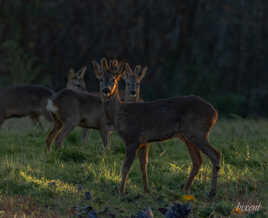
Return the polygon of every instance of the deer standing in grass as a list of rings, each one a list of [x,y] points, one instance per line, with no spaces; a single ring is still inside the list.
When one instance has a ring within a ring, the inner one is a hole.
[[[111,124],[107,123],[102,106],[101,101],[96,101],[96,97],[100,99],[100,92],[96,93],[88,92],[89,95],[95,96],[93,103],[90,96],[87,104],[83,105],[82,103],[77,107],[81,107],[76,111],[81,111],[83,106],[84,108],[91,107],[93,108],[86,110],[79,117],[75,114],[71,115],[69,119],[86,119],[88,124],[83,124],[77,121],[72,125],[79,126],[85,126],[86,128],[99,129],[104,146],[106,150],[110,150],[110,135],[113,128]],[[61,130],[60,128],[65,122],[67,126],[70,121],[65,121],[66,111],[68,110],[72,111],[72,109],[67,106],[68,99],[74,99],[70,97],[71,93],[65,90],[60,93],[62,94],[57,94],[57,97],[53,97],[53,99],[50,103],[48,109],[54,116],[55,126],[49,135],[47,139],[47,147],[50,151],[50,146],[53,140],[57,138],[57,136]],[[130,102],[134,101],[135,102],[139,100],[139,95],[134,96],[133,92],[140,89],[140,83],[146,72],[146,68],[141,72],[135,72],[137,75],[134,80],[131,76],[126,79],[127,84],[124,92],[121,92],[121,96],[123,96],[124,101]],[[80,75],[82,76],[76,76],[80,73],[72,73],[72,70],[69,75],[68,80],[71,82],[67,84],[67,88],[70,88],[77,91],[86,91],[85,85],[80,88],[73,89],[73,86],[78,87],[82,80],[78,78],[80,77],[83,79],[83,74]],[[61,147],[62,140],[70,133],[66,133],[66,134],[55,141],[57,148]],[[88,129],[83,129],[83,139],[85,145],[88,133]],[[54,106],[62,108],[61,110],[54,111],[51,106],[52,106],[52,101]],[[103,61],[100,65],[94,65],[94,68],[103,68]],[[72,105],[72,102],[70,101],[69,105]],[[111,67],[112,61],[109,64]],[[65,100],[59,100],[61,99],[67,99]],[[135,90],[132,88],[135,87]],[[82,95],[86,93],[82,93]],[[89,118],[91,121],[89,122]]]
[[[80,69],[80,70],[76,72],[71,68],[68,75],[66,88],[79,91],[87,91],[87,89],[86,84],[84,79],[85,73],[87,69],[87,67],[85,66]],[[89,130],[84,128],[82,132],[82,141],[85,146],[88,138]]]
[[[217,178],[220,167],[220,153],[212,147],[208,140],[209,132],[216,122],[218,114],[214,107],[199,97],[195,96],[186,96],[163,99],[149,102],[127,103],[122,103],[118,95],[118,83],[123,74],[128,72],[124,71],[124,65],[115,61],[113,65],[114,70],[110,71],[108,67],[99,70],[95,70],[96,77],[98,78],[104,106],[105,115],[112,124],[124,142],[126,147],[126,152],[122,170],[122,180],[120,190],[122,194],[126,192],[126,182],[129,171],[137,153],[138,153],[142,173],[145,192],[149,192],[147,170],[149,146],[150,142],[160,141],[176,137],[185,142],[189,151],[193,165],[190,175],[184,187],[184,191],[188,191],[192,184],[194,178],[197,174],[202,163],[201,151],[208,156],[213,165],[212,180],[209,196],[213,197],[216,193]]]
[[[54,127],[50,132],[47,138],[46,142],[48,151],[50,151],[52,142],[55,141],[56,148],[61,148],[64,138],[68,136],[71,131],[77,126],[84,128],[92,129],[96,129],[100,130],[100,134],[104,145],[107,150],[111,149],[110,148],[110,142],[109,138],[112,127],[106,120],[103,109],[102,102],[99,96],[99,94],[86,92],[86,91],[67,89],[63,89],[48,100],[46,108],[52,114],[54,121]]]
[[[39,117],[44,116],[47,121],[51,121],[52,119],[46,109],[47,102],[50,97],[54,94],[54,91],[46,87],[39,85],[21,85],[19,86],[14,86],[0,89],[0,126],[6,119],[18,117],[30,117],[32,121],[36,124],[42,129],[44,129],[42,124]],[[71,68],[67,81],[67,88],[77,90],[86,90],[84,79],[84,75],[87,67],[84,67],[79,71],[75,73]]]
[[[53,95],[53,90],[40,85],[21,85],[19,86],[14,86],[6,88],[0,88],[0,126],[6,119],[18,117],[30,117],[34,123],[38,124],[42,129],[43,127],[40,121],[40,117],[43,116],[50,122],[51,118],[46,110],[46,106],[47,100]]]
[[[142,69],[141,65],[136,65],[134,71],[131,68],[127,62],[125,65],[126,70],[128,73],[123,74],[123,79],[125,82],[125,95],[124,102],[127,103],[144,102],[144,101],[140,96],[140,88],[141,82],[145,75],[148,69],[149,68],[145,67]],[[160,143],[157,143],[158,146],[160,151],[160,156],[162,156],[165,152],[165,151]]]

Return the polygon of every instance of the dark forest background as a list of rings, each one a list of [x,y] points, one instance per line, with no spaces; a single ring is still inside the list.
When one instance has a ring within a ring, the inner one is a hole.
[[[195,94],[201,96],[211,102],[223,114],[236,114],[242,116],[254,115],[263,116],[268,116],[268,52],[268,1],[262,0],[215,0],[211,1],[205,0],[100,0],[96,1],[76,0],[0,0],[0,86],[4,87],[13,84],[29,83],[34,84],[44,84],[56,90],[64,88],[67,73],[71,67],[78,69],[84,65],[88,65],[93,58],[99,60],[102,56],[127,60],[133,66],[137,64],[147,65],[150,69],[143,82],[142,93],[145,100],[181,95]],[[98,91],[98,84],[90,66],[85,77],[89,91]]]

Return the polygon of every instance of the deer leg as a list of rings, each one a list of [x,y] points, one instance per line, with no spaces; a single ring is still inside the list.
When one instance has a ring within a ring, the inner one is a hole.
[[[36,125],[42,130],[44,130],[44,128],[40,120],[40,116],[35,114],[33,115],[30,116],[30,117],[32,121],[34,124],[35,125]]]
[[[188,150],[190,154],[190,156],[192,160],[192,165],[193,163],[192,169],[190,173],[190,175],[186,183],[183,188],[183,189],[186,193],[191,187],[193,181],[195,177],[198,173],[202,163],[202,158],[201,153],[197,147],[189,142],[186,138],[182,137],[179,138],[186,143]]]
[[[57,149],[62,148],[62,143],[64,138],[67,137],[74,128],[75,126],[74,124],[66,123],[64,123],[62,129],[56,137],[55,141],[56,147]]]
[[[101,136],[104,146],[106,150],[106,151],[110,151],[110,136],[111,132],[106,129],[108,128],[101,128],[100,131]]]
[[[52,129],[47,137],[46,142],[47,146],[47,150],[50,151],[51,149],[51,144],[52,142],[60,132],[62,127],[62,123],[60,121],[56,120],[54,121],[54,125],[53,129]]]
[[[89,131],[91,130],[84,128],[83,127],[82,133],[82,137],[83,145],[85,146],[88,140]]]
[[[163,147],[161,143],[157,142],[158,147],[160,151],[160,156],[163,156],[164,155],[166,151]]]
[[[122,170],[122,180],[120,188],[120,192],[121,194],[125,194],[126,192],[126,182],[128,175],[129,171],[134,160],[136,155],[136,151],[138,146],[137,144],[127,144],[126,147],[126,153],[124,162]]]
[[[44,117],[47,121],[52,122],[53,121],[53,117],[52,114],[47,111],[43,111],[43,113],[42,113]]]
[[[220,168],[220,164],[221,154],[214,148],[211,145],[208,141],[208,139],[206,135],[205,137],[203,137],[191,138],[190,142],[194,144],[205,154],[206,154],[212,163],[213,165],[213,169],[211,183],[211,190],[209,194],[209,197],[211,197],[215,196],[217,183],[218,172]]]
[[[148,160],[149,148],[149,144],[143,144],[145,145],[140,145],[141,149],[140,147],[138,155],[139,157],[140,165],[142,173],[143,180],[144,186],[144,192],[149,193],[150,191],[148,187]]]

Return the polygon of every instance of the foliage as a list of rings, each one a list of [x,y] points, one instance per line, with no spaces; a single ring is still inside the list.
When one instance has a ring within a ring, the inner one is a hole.
[[[246,100],[245,96],[233,93],[229,93],[224,95],[210,96],[208,97],[209,101],[215,106],[217,110],[226,115],[233,114],[243,114],[243,105],[245,105]]]
[[[23,84],[32,83],[40,73],[41,70],[39,66],[36,66],[36,64],[37,58],[32,57],[23,50],[16,41],[10,40],[3,42],[1,48],[6,55],[4,60],[7,67],[7,69],[9,73],[10,83],[13,84]]]
[[[89,65],[92,59],[99,59],[104,56],[127,60],[133,68],[136,64],[147,65],[149,70],[142,84],[142,95],[148,100],[173,96],[195,94],[215,102],[221,113],[238,113],[243,116],[252,115],[262,115],[267,116],[267,82],[268,78],[266,57],[268,45],[266,40],[268,22],[268,18],[265,14],[268,8],[268,1],[212,1],[208,2],[195,0],[146,1],[142,0],[118,1],[68,1],[56,0],[52,1],[30,0],[25,4],[23,0],[14,1],[0,1],[0,48],[6,43],[5,49],[1,49],[0,70],[1,79],[0,84],[5,86],[19,82],[46,83],[50,82],[55,91],[65,87],[66,74],[71,67],[78,69],[83,65]],[[86,79],[90,91],[98,91],[98,85],[92,71],[89,67]],[[12,81],[6,79],[10,73],[12,77]],[[227,100],[222,96],[228,94]]]

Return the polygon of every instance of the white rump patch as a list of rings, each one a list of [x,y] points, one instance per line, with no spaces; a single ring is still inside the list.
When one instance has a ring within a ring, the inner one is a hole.
[[[47,106],[46,107],[47,111],[54,113],[58,111],[58,108],[56,107],[51,99],[48,99]]]

